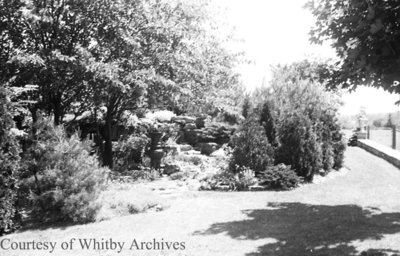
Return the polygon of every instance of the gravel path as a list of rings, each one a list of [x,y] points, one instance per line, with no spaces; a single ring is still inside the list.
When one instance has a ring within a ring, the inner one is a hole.
[[[223,256],[246,255],[274,255],[281,256],[300,255],[358,255],[361,251],[372,249],[391,254],[400,250],[400,170],[385,161],[374,156],[361,149],[350,147],[346,153],[345,164],[351,171],[334,174],[321,180],[316,184],[309,184],[288,192],[239,192],[235,193],[217,192],[186,192],[180,197],[174,200],[170,208],[164,211],[133,215],[92,224],[42,230],[25,231],[4,237],[13,241],[48,241],[57,242],[56,250],[50,254],[48,251],[0,251],[0,255],[72,255],[78,256],[95,255],[128,255],[132,256],[141,255],[219,255]],[[78,239],[73,242],[74,250],[63,250],[59,248],[62,242],[68,242],[72,239],[94,238],[104,242],[109,241],[125,243],[120,254],[117,250],[81,250]],[[155,247],[163,245],[165,249],[172,242],[183,243],[176,246],[179,250],[138,250],[142,241],[148,242],[147,246]]]

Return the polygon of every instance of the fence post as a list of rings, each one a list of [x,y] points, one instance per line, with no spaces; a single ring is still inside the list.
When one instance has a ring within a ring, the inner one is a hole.
[[[367,129],[367,139],[370,139],[370,127],[368,124]]]
[[[395,149],[396,149],[396,127],[394,124],[392,127],[392,148]]]

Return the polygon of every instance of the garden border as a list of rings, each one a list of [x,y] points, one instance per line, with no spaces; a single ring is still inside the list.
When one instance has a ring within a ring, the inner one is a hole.
[[[366,139],[361,139],[363,140],[358,140],[357,145],[372,154],[384,159],[398,168],[400,168],[400,151],[395,150],[385,146],[373,141]]]

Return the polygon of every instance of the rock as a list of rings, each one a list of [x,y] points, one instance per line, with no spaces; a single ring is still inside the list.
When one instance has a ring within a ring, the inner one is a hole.
[[[202,154],[209,155],[211,154],[218,149],[218,144],[217,144],[213,142],[210,142],[206,143],[200,143],[197,145],[200,149],[200,151]]]
[[[171,120],[172,122],[181,123],[179,124],[193,123],[195,122],[196,118],[188,116],[174,116],[176,117],[172,117]]]
[[[215,190],[222,191],[230,191],[231,189],[229,185],[219,185],[219,184],[215,186]]]
[[[191,150],[184,152],[186,155],[201,155],[201,152],[196,150]]]
[[[198,117],[195,121],[196,126],[199,128],[203,128],[205,127],[205,123],[206,117]]]
[[[217,138],[211,135],[203,135],[205,136],[200,136],[199,139],[199,141],[207,143],[210,142],[214,142],[218,139]]]
[[[192,130],[197,128],[196,125],[197,124],[191,123],[186,123],[184,127],[185,130]]]
[[[267,186],[262,186],[257,184],[255,185],[249,186],[249,190],[252,191],[263,191],[267,190]]]
[[[194,130],[185,130],[184,135],[184,141],[192,145],[195,145],[198,141],[198,135],[196,131]]]
[[[171,174],[180,172],[181,170],[180,166],[173,164],[166,164],[164,168],[164,174],[171,175]]]
[[[215,157],[220,158],[227,157],[227,156],[223,148],[221,148],[217,150],[210,154],[211,157]]]
[[[172,173],[170,176],[171,179],[174,180],[180,180],[184,178],[185,174],[184,172],[180,171],[178,172]]]
[[[191,145],[187,144],[181,144],[180,146],[179,144],[180,150],[180,151],[185,152],[192,150],[193,150],[193,147]]]
[[[167,151],[170,151],[173,156],[181,154],[181,146],[177,144],[178,145],[171,145],[165,148],[169,150]]]

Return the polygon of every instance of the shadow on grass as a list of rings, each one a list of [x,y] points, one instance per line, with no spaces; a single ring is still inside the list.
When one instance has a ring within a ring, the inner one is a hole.
[[[274,203],[269,205],[266,209],[247,210],[243,212],[250,218],[246,220],[212,224],[207,230],[194,232],[195,235],[210,235],[224,233],[237,240],[256,240],[270,238],[272,242],[259,247],[257,251],[247,254],[248,256],[261,255],[287,256],[330,255],[358,255],[356,248],[350,245],[350,242],[356,240],[379,239],[386,234],[394,234],[400,232],[400,213],[392,213],[374,214],[369,210],[364,210],[360,207],[355,205],[339,205],[335,206],[315,205],[296,203]],[[389,250],[370,250],[373,254],[368,253],[364,255],[383,255],[387,252],[398,252]]]

